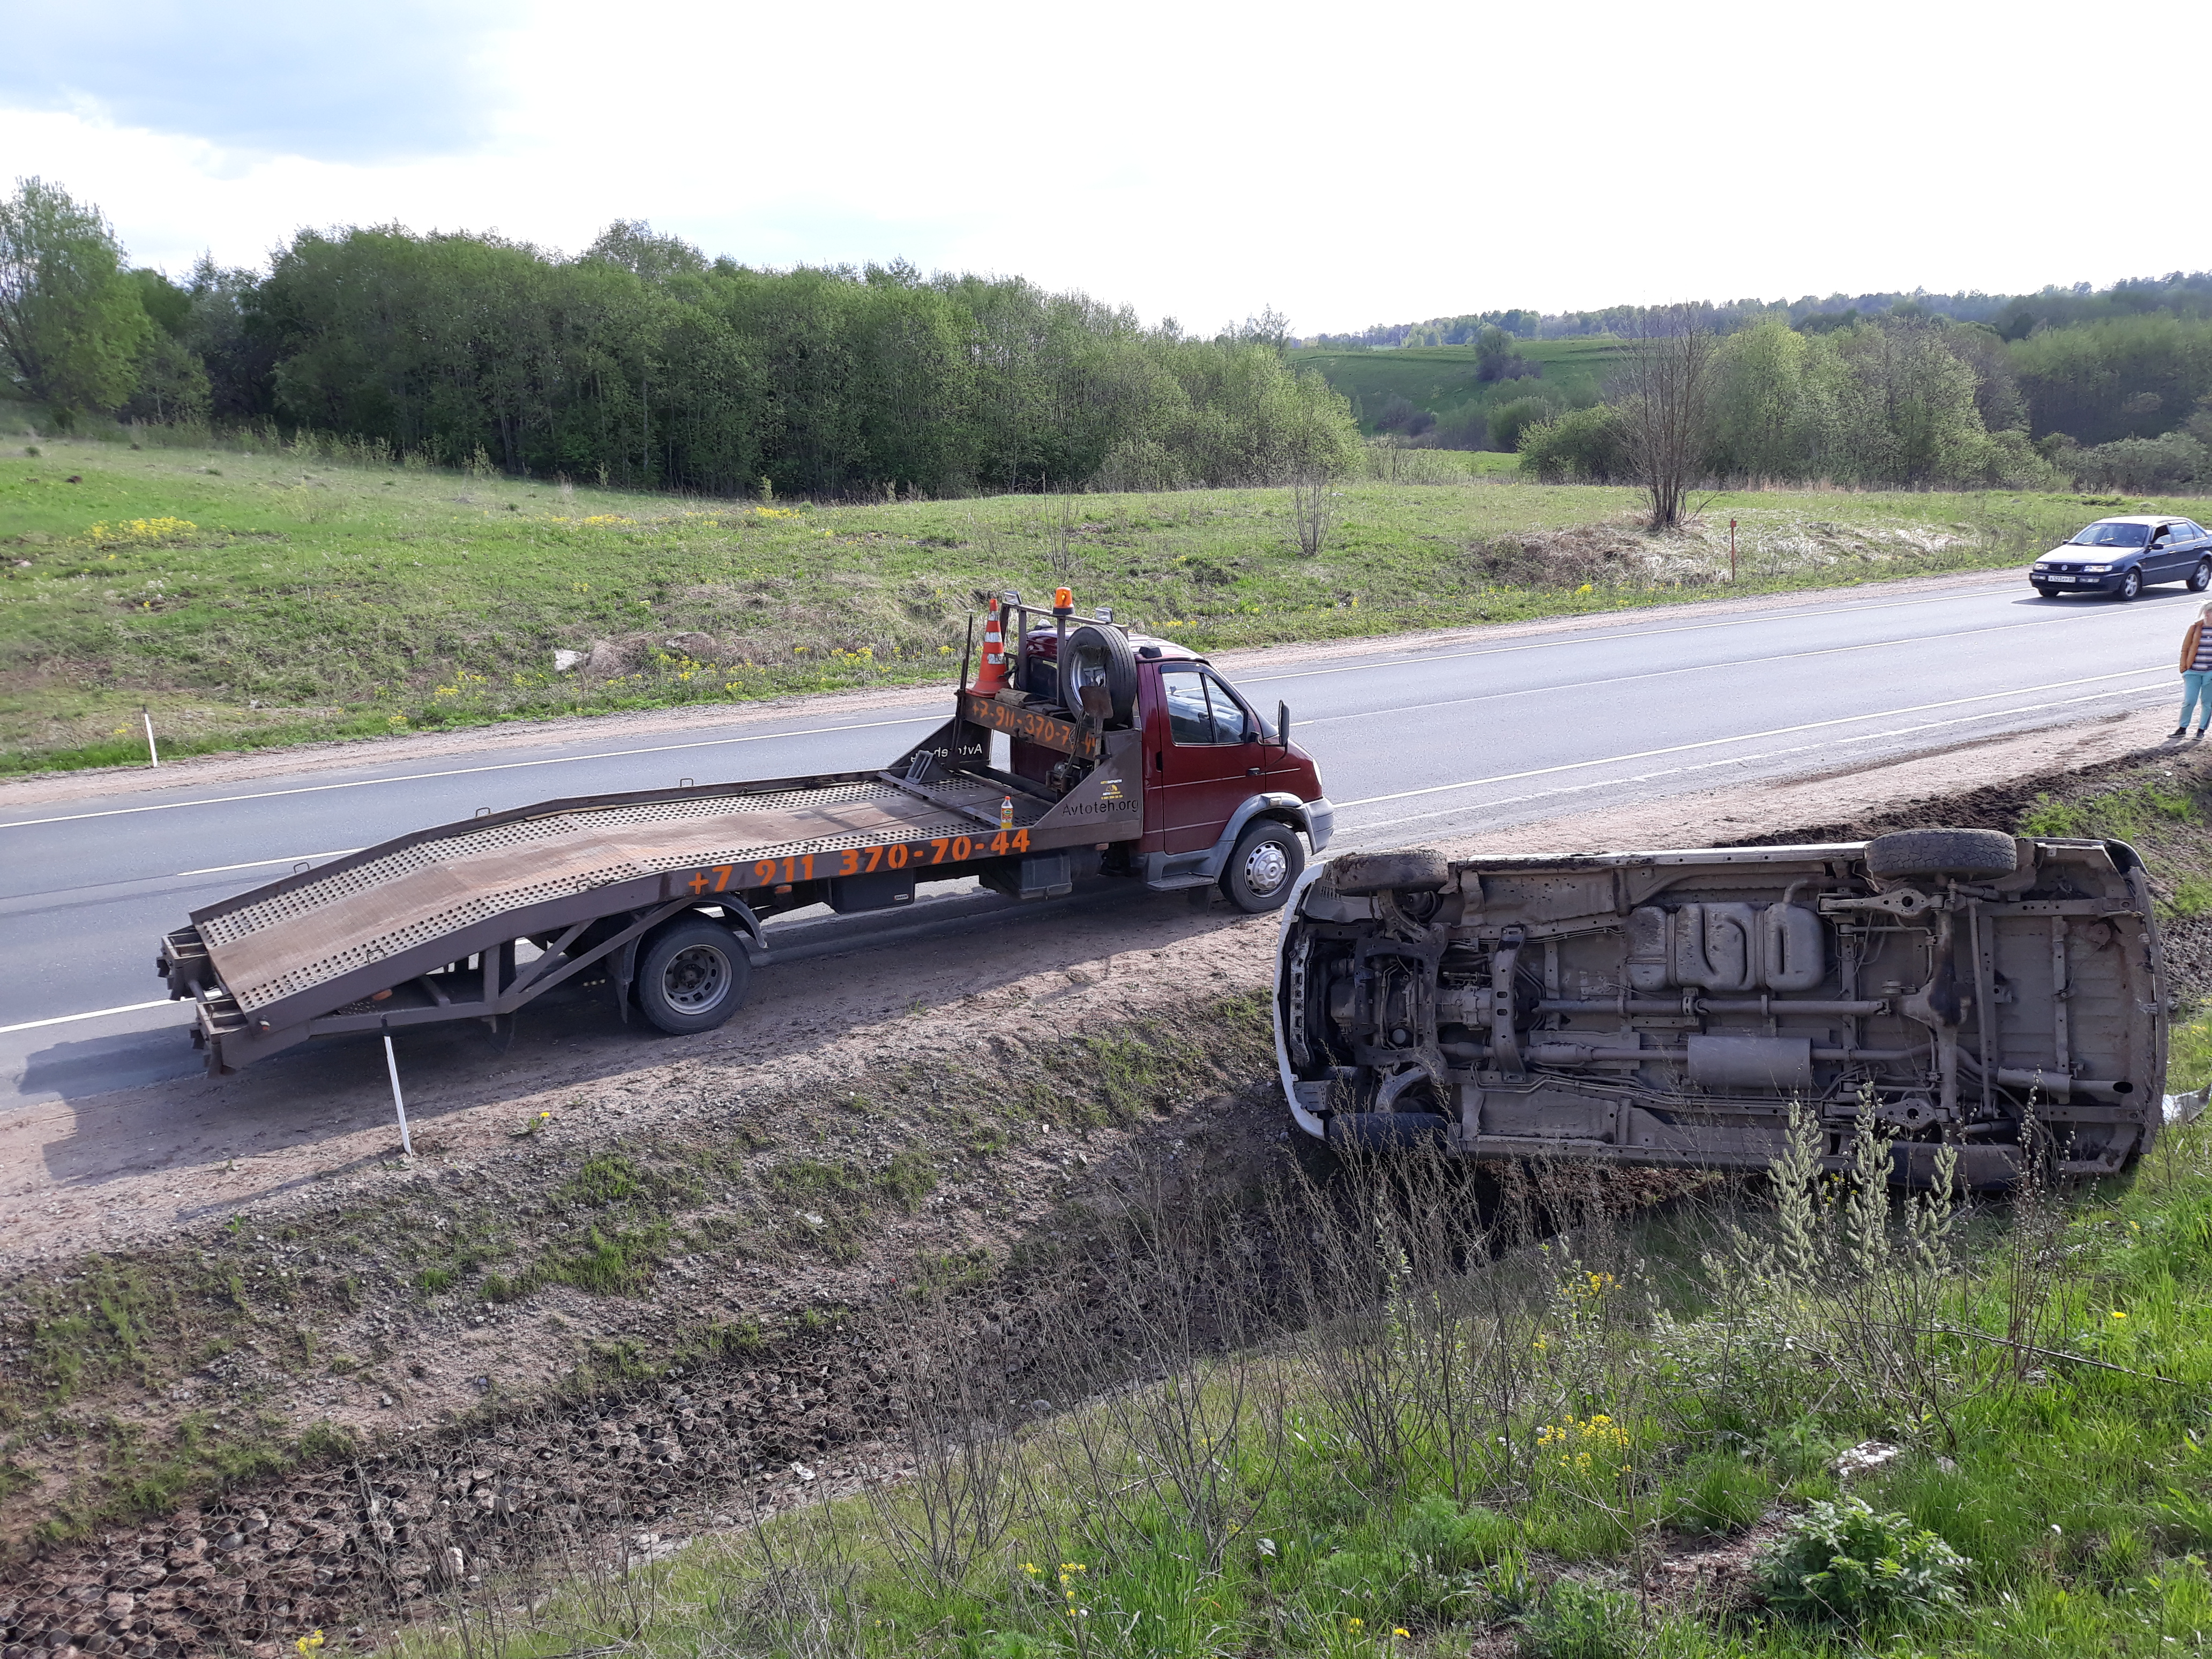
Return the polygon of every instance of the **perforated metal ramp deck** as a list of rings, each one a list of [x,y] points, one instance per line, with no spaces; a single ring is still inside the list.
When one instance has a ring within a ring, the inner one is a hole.
[[[1000,799],[997,785],[956,775],[932,782],[944,805],[881,781],[857,781],[769,793],[717,795],[562,811],[480,829],[462,828],[335,864],[269,896],[211,907],[192,917],[216,971],[242,1010],[251,1012],[374,963],[509,912],[619,882],[698,866],[790,858],[975,831],[978,819],[958,810],[964,803],[990,811]],[[1036,805],[1018,802],[1018,822],[1033,820]]]

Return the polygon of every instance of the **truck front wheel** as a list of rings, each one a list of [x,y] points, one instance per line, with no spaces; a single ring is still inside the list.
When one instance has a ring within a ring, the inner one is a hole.
[[[1239,837],[1218,882],[1224,895],[1238,909],[1253,915],[1281,908],[1304,866],[1304,851],[1297,832],[1278,820],[1259,819],[1251,823]]]
[[[647,1020],[662,1031],[681,1035],[714,1030],[732,1017],[742,1001],[750,972],[750,961],[732,930],[702,916],[676,921],[654,937],[641,957],[635,988],[635,999]]]

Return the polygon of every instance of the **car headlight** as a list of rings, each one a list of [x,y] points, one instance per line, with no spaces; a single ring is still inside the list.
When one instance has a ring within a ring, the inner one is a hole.
[[[2049,561],[2037,561],[2033,568],[2038,571],[2045,571],[2051,568]]]
[[[2086,574],[2107,574],[2114,568],[2109,564],[2091,564],[2082,567]]]

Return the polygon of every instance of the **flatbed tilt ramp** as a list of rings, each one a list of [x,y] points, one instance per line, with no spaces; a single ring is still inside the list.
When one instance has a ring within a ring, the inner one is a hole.
[[[218,1074],[315,1036],[385,1030],[471,1017],[494,1020],[592,968],[606,974],[625,1018],[640,940],[686,910],[704,911],[765,950],[761,916],[823,902],[843,912],[910,902],[915,879],[973,876],[1012,897],[1041,897],[1069,890],[1073,850],[1134,836],[1143,826],[1139,734],[961,691],[954,717],[884,770],[559,799],[413,832],[191,913],[189,926],[167,935],[155,966],[174,997],[195,1002],[194,1040]],[[1063,752],[1090,769],[1061,798],[988,763],[993,731]]]

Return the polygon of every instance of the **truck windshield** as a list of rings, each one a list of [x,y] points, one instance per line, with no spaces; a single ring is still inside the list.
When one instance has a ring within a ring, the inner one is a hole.
[[[2076,535],[2069,544],[2084,546],[2138,547],[2145,545],[2148,538],[2148,526],[2141,524],[2119,522],[2100,522],[2087,526]]]

